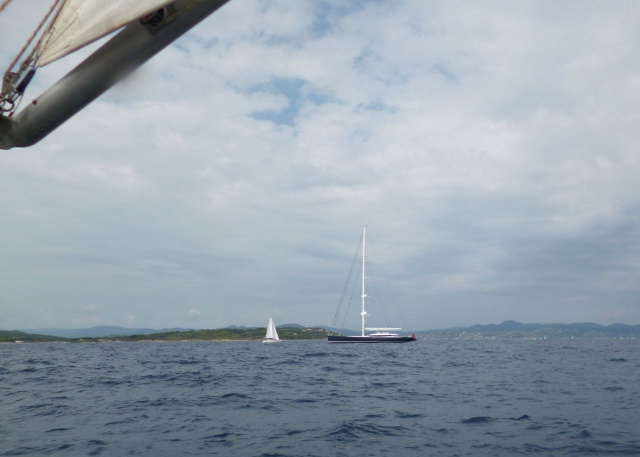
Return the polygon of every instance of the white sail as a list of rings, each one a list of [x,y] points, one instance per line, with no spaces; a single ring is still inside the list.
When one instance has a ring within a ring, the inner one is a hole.
[[[275,324],[272,318],[270,318],[269,323],[267,328],[266,337],[267,340],[279,340],[279,337],[276,329]]]
[[[129,23],[157,10],[174,0],[66,0],[56,19],[50,27],[48,36],[44,37],[38,50],[40,57],[40,67],[61,58],[78,49],[120,28]]]

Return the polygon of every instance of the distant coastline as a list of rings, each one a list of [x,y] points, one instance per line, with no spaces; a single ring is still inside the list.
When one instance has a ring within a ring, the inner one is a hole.
[[[100,326],[86,329],[44,329],[0,331],[0,342],[95,342],[118,341],[243,341],[262,340],[266,329],[262,327],[251,328],[234,326],[218,329],[209,329],[199,330],[178,328],[170,329],[133,329],[111,326]],[[489,339],[493,338],[512,339],[530,339],[621,338],[640,339],[640,325],[614,324],[607,326],[595,323],[551,324],[525,324],[510,320],[497,324],[479,325],[412,332],[422,339]],[[297,324],[286,324],[278,327],[279,336],[285,340],[320,340],[325,339],[330,330],[346,334],[355,334],[357,331],[346,329],[332,329],[320,326],[308,327]]]
[[[49,335],[38,333],[31,333],[23,331],[0,331],[0,342],[17,342],[21,343],[34,342],[66,342],[70,343],[120,341],[121,342],[144,341],[243,341],[260,340],[264,338],[266,328],[232,328],[197,330],[189,329],[177,331],[154,331],[150,329],[145,329],[146,333],[131,333],[131,329],[110,328],[114,332],[104,335],[104,328],[97,327],[92,329],[69,329],[71,333],[75,334],[79,333],[85,335],[76,337],[61,336],[65,330],[59,328],[56,335]],[[298,340],[325,339],[329,331],[316,327],[304,327],[300,326],[282,327],[278,326],[278,331],[282,340]]]
[[[472,326],[428,331],[419,333],[424,337],[431,338],[464,338],[469,339],[494,338],[527,339],[558,339],[587,338],[591,339],[606,338],[640,338],[640,325],[615,324],[605,325],[594,323],[577,323],[565,324],[561,323],[541,324],[535,323],[527,324],[509,320],[498,324],[481,325],[477,324]]]

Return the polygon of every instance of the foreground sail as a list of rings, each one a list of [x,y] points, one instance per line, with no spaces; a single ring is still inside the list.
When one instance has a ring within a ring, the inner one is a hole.
[[[280,342],[280,340],[273,319],[270,317],[265,338],[262,343],[271,343]]]
[[[54,22],[38,48],[38,53],[40,57],[40,67],[63,57],[135,20],[157,11],[174,0],[66,0],[59,12]]]
[[[0,149],[33,146],[91,102],[216,10],[230,0],[55,0],[54,5],[35,33],[4,75],[0,97]],[[123,29],[59,81],[35,99],[20,111],[19,106],[27,87],[39,68],[119,28]],[[6,8],[1,14],[9,14]]]
[[[374,328],[366,327],[365,319],[367,315],[365,303],[366,294],[365,291],[365,281],[366,277],[365,273],[366,259],[366,228],[364,226],[361,239],[362,247],[362,265],[361,269],[362,275],[361,279],[362,283],[361,308],[361,335],[357,336],[352,336],[330,335],[327,338],[329,343],[402,343],[416,341],[415,335],[409,336],[402,336],[393,332],[401,330],[401,328]],[[369,331],[374,333],[365,333]]]

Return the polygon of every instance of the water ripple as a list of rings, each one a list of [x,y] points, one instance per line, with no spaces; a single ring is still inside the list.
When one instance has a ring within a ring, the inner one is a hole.
[[[0,369],[0,405],[3,421],[0,428],[1,456],[87,455],[120,456],[230,455],[241,457],[367,455],[377,456],[528,455],[640,455],[637,425],[640,342],[626,340],[578,341],[498,341],[422,340],[413,345],[332,347],[325,342],[285,342],[273,349],[256,342],[201,343],[37,344],[3,346],[3,363]]]

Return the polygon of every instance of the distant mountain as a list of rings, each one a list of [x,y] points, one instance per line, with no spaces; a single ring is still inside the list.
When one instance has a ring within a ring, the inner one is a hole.
[[[468,327],[460,327],[419,332],[425,336],[438,337],[479,338],[489,338],[493,337],[510,338],[618,338],[640,337],[640,325],[613,324],[606,326],[594,323],[580,323],[564,324],[560,323],[544,324],[526,324],[509,320],[499,324],[475,325]]]
[[[133,335],[144,335],[158,333],[163,333],[175,331],[187,331],[192,329],[184,328],[171,328],[159,329],[139,328],[135,329],[116,326],[97,326],[92,328],[80,329],[24,329],[21,331],[31,334],[49,335],[67,338],[89,338],[104,337],[122,335],[126,336]]]

